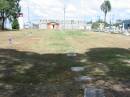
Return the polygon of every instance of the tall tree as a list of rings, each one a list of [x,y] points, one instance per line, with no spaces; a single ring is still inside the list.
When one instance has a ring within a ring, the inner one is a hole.
[[[101,6],[101,9],[104,13],[104,22],[106,22],[106,19],[107,13],[111,11],[111,4],[109,0],[104,0],[104,1]]]
[[[5,28],[4,24],[5,26],[5,20],[8,19],[11,21],[12,21],[17,18],[18,14],[20,13],[21,9],[19,4],[20,0],[0,0],[1,4],[0,5],[2,5],[4,6],[0,6],[0,12],[2,23],[2,30],[6,29]]]
[[[4,29],[5,21],[6,17],[5,19],[6,16],[5,11],[9,8],[9,4],[8,1],[4,0],[0,0],[0,21],[2,22],[1,27],[2,25],[2,29]]]

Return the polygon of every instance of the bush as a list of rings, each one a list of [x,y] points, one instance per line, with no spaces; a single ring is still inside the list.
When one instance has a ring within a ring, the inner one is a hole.
[[[12,25],[12,29],[20,30],[19,29],[19,23],[17,19],[14,19]]]
[[[104,27],[108,27],[110,25],[108,23],[101,20],[99,20],[95,22],[92,24],[92,29],[100,29],[100,28],[103,23]]]
[[[92,29],[98,29],[100,25],[98,22],[96,22],[92,24]]]

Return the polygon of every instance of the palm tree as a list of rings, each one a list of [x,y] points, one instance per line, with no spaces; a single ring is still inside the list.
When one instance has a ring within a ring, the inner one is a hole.
[[[104,13],[104,22],[106,22],[106,19],[107,13],[111,11],[111,4],[109,0],[106,0],[102,3],[101,8],[101,9]]]

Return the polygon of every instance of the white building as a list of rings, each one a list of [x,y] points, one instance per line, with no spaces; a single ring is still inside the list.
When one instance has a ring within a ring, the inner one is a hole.
[[[86,27],[87,26],[88,28],[89,29],[90,29],[90,25],[89,27],[88,27],[85,22],[84,21],[76,20],[66,20],[64,25],[64,20],[40,20],[39,25],[39,29],[48,29],[49,27],[48,28],[48,23],[52,23],[52,22],[60,24],[59,25],[58,29],[65,29],[63,28],[68,29],[85,29]],[[65,27],[64,28],[64,26],[65,26]]]
[[[48,21],[46,20],[40,20],[39,25],[39,29],[47,29],[47,25]]]
[[[23,13],[20,13],[18,17],[18,19],[20,30],[23,29],[24,29],[24,24]]]

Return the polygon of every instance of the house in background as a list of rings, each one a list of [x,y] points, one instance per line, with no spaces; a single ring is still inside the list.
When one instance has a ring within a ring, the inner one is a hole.
[[[115,24],[112,25],[116,28],[114,28],[116,32],[122,33],[125,32],[129,32],[130,30],[130,20],[117,20]]]
[[[130,20],[123,20],[122,23],[123,30],[129,30],[130,28]]]
[[[39,29],[39,25],[35,23],[32,23],[32,28],[35,29]]]
[[[84,21],[78,20],[64,20],[66,21],[62,20],[40,20],[39,25],[39,29],[71,29],[69,30],[74,29],[78,29],[76,30],[80,29],[81,29],[81,30],[86,28],[90,29],[90,26],[92,25],[87,25]]]
[[[57,22],[50,22],[48,23],[47,24],[47,28],[50,29],[60,29],[60,24]]]

